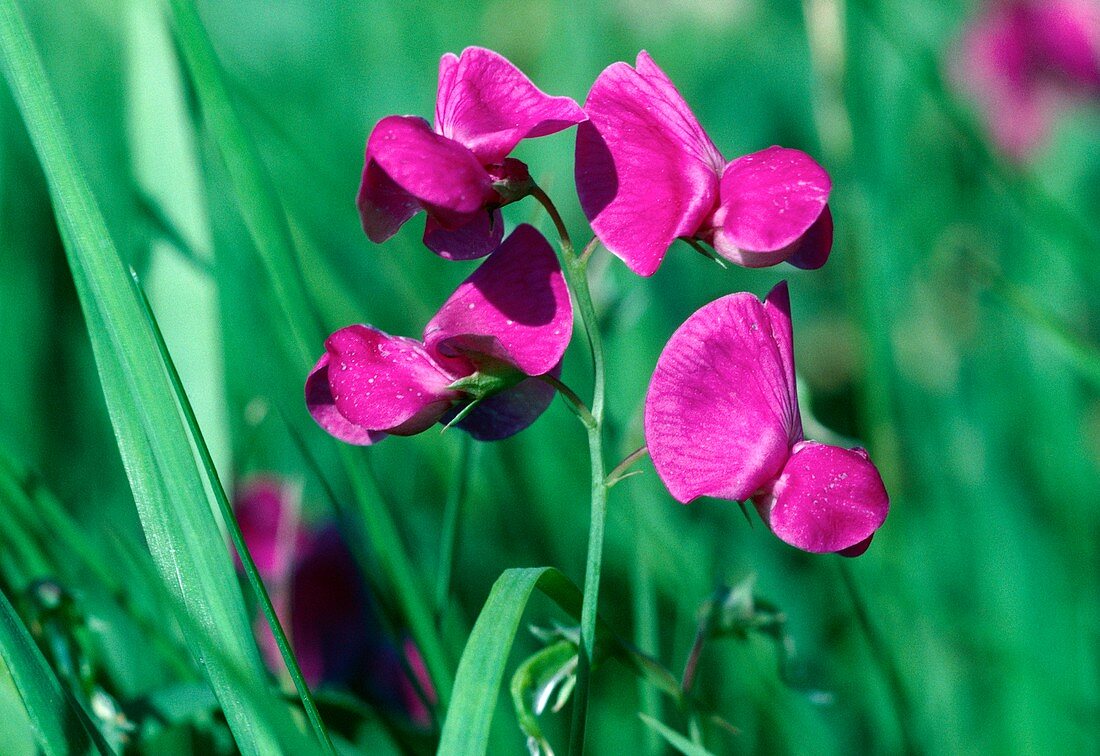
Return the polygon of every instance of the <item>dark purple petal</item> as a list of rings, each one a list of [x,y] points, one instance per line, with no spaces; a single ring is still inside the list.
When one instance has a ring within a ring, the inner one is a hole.
[[[480,258],[489,254],[499,246],[503,235],[504,225],[502,216],[499,210],[480,210],[473,215],[468,222],[453,229],[444,228],[431,214],[427,217],[423,239],[424,245],[445,259],[452,260],[468,260]]]
[[[394,337],[366,325],[352,325],[334,332],[326,341],[326,351],[329,358],[327,373],[336,410],[350,423],[371,431],[380,430],[399,435],[409,435],[422,431],[436,422],[460,395],[447,387],[457,378],[438,366],[419,341],[402,337]]]
[[[337,408],[328,377],[329,355],[325,353],[311,371],[305,384],[305,395],[307,407],[314,420],[328,433],[338,439],[348,443],[363,446],[370,445],[384,438],[387,434],[383,432],[369,430],[353,423],[343,416]]]
[[[755,503],[763,519],[780,539],[797,548],[814,553],[842,552],[853,556],[885,521],[889,507],[888,495],[877,469],[862,449],[848,449],[812,442],[803,442],[797,445],[770,493],[759,497]]]
[[[410,194],[395,183],[368,154],[365,163],[357,200],[362,226],[369,239],[375,243],[381,243],[392,237],[407,220],[421,210],[419,202]]]
[[[566,285],[555,253],[541,233],[524,223],[513,231],[496,252],[459,286],[425,328],[424,337],[428,350],[441,364],[472,351],[506,362],[530,376],[548,372],[561,360],[572,334],[573,314]]]
[[[719,254],[745,267],[764,267],[783,262],[795,252],[795,247],[825,212],[832,182],[824,169],[805,153],[795,150],[774,146],[730,161],[722,176],[719,207],[712,221],[715,228],[710,240]],[[816,262],[823,254],[819,247],[826,238],[819,227],[814,240],[817,245],[806,251],[801,259]],[[831,247],[831,232],[827,238]]]
[[[638,57],[638,71],[623,63],[615,63],[603,71],[593,85],[584,106],[590,120],[578,127],[575,174],[580,204],[600,240],[634,272],[647,277],[657,270],[668,248],[678,236],[693,237],[716,204],[723,159],[669,79],[643,51]]]
[[[471,413],[454,425],[480,441],[496,441],[515,435],[533,423],[552,403],[556,389],[538,378],[527,378],[511,388],[484,399]]]
[[[701,495],[744,501],[777,478],[792,446],[801,434],[790,353],[789,320],[784,289],[777,288],[766,306],[748,292],[729,295],[702,307],[678,328],[662,351],[651,381],[645,404],[645,436],[656,470],[674,498],[685,503]]]
[[[464,223],[469,216],[496,199],[490,176],[471,151],[454,141],[434,133],[425,119],[409,116],[389,116],[378,122],[368,139],[364,187],[372,186],[371,169],[372,163],[398,187],[413,197],[445,226],[453,228]],[[360,188],[360,208],[366,228],[368,219],[391,208],[373,208],[376,191],[365,192]],[[368,209],[363,212],[364,202]]]
[[[585,120],[585,114],[571,98],[546,95],[540,90],[518,69],[498,53],[480,47],[468,47],[457,60],[449,53],[441,61],[436,110],[436,130],[470,149],[484,165],[501,162],[521,139],[552,134]]]
[[[827,262],[832,248],[834,228],[830,209],[827,205],[822,213],[806,233],[790,249],[786,262],[796,267],[807,270],[815,270],[821,267]]]

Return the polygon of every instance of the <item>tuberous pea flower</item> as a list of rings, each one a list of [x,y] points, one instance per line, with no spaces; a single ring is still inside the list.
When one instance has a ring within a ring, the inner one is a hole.
[[[379,121],[368,138],[363,174],[357,202],[364,230],[373,243],[380,243],[393,236],[406,221],[422,210],[428,212],[423,243],[443,258],[461,260],[480,258],[492,252],[502,240],[503,222],[498,208],[525,195],[531,186],[527,165],[506,155],[523,139],[550,135],[585,120],[585,114],[571,98],[546,95],[502,55],[480,47],[468,47],[458,56],[448,53],[441,58],[434,124],[415,116],[388,116]]]
[[[783,542],[812,553],[838,552],[849,557],[863,553],[888,513],[889,500],[880,476],[864,449],[847,449],[804,440],[797,400],[789,301],[786,283],[779,283],[762,303],[749,293],[734,293],[707,304],[688,318],[672,336],[660,356],[648,390],[645,407],[645,436],[656,470],[673,497],[684,504],[702,495],[738,501],[752,500],[762,519]]]
[[[432,698],[435,692],[415,645],[406,641],[400,646],[387,637],[355,560],[339,531],[332,525],[310,526],[301,521],[300,491],[286,480],[270,474],[246,479],[235,495],[234,509],[246,543],[268,591],[306,681],[311,687],[338,686],[405,716],[421,728],[430,725],[430,714],[416,687]],[[255,630],[266,663],[275,673],[283,670],[282,657],[266,620],[261,616],[255,620]],[[401,654],[417,679],[415,685],[402,663]]]
[[[775,146],[726,162],[669,78],[643,50],[633,68],[622,61],[611,65],[599,75],[583,105],[589,120],[578,127],[575,174],[580,203],[599,240],[638,275],[649,276],[657,270],[671,244],[678,238],[710,244],[719,256],[746,267],[767,267],[784,261],[811,270],[825,264],[832,246],[833,225],[828,203],[831,181],[825,170],[802,151]]]
[[[555,389],[536,376],[556,373],[572,334],[573,315],[562,271],[550,245],[537,230],[526,224],[518,226],[484,264],[460,285],[425,327],[422,340],[389,335],[368,325],[354,325],[336,331],[326,341],[326,351],[308,376],[305,392],[308,409],[319,425],[332,435],[352,444],[369,445],[388,435],[413,435],[441,421],[455,424],[479,440],[499,440],[530,426],[552,401]]]
[[[1002,0],[990,3],[969,25],[963,36],[956,73],[961,82],[980,103],[993,138],[1004,151],[1016,159],[1024,159],[1041,146],[1048,136],[1054,119],[1075,102],[1100,99],[1100,4],[1094,0]]]

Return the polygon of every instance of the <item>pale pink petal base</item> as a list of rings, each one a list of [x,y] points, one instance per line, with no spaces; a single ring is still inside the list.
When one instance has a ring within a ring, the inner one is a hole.
[[[846,552],[855,556],[884,521],[889,510],[889,500],[879,473],[863,449],[846,449],[814,442],[803,442],[797,445],[769,495],[758,497],[756,503],[761,516],[779,538],[792,546],[813,553]]]

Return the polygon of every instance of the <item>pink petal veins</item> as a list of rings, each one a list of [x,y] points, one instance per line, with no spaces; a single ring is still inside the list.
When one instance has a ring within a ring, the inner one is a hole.
[[[455,291],[425,328],[424,337],[427,348],[441,364],[470,350],[507,362],[528,375],[538,375],[548,372],[561,360],[572,334],[573,314],[565,281],[553,250],[539,231],[524,223],[516,228],[496,252]]]
[[[458,57],[444,56],[440,68],[440,78],[436,109],[436,128],[439,133],[464,145],[485,165],[501,162],[521,139],[553,134],[585,120],[584,111],[570,98],[547,95],[536,87],[520,70],[498,53],[480,47],[469,47]]]
[[[722,158],[668,78],[644,52],[639,55],[637,71],[624,63],[615,63],[603,71],[593,85],[584,106],[590,120],[578,127],[575,172],[581,207],[603,244],[639,275],[648,276],[655,272],[672,242],[679,236],[693,236],[713,209],[718,195],[718,178],[722,165]]]
[[[649,450],[659,476],[676,499],[685,503],[702,495],[738,500],[746,499],[778,476],[787,458],[792,438],[800,433],[786,350],[774,335],[789,326],[781,316],[786,310],[781,290],[770,299],[768,308],[748,292],[729,295],[704,306],[685,321],[669,340],[658,361],[645,402],[645,433]]]

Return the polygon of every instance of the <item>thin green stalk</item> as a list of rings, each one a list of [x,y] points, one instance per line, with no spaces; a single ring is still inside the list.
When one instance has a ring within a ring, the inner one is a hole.
[[[194,431],[193,438],[199,457],[227,528],[250,585],[258,601],[300,698],[304,710],[318,740],[325,752],[335,755],[336,751],[318,711],[310,690],[279,620],[265,585],[262,580],[216,470],[211,454],[199,427],[194,411],[144,291],[139,285],[141,300],[148,315],[179,404],[188,425]]]
[[[591,421],[585,423],[589,450],[591,477],[590,525],[581,617],[581,646],[570,739],[570,754],[582,754],[584,750],[592,663],[595,651],[598,598],[602,561],[608,487],[602,445],[602,433],[606,386],[603,348],[587,275],[588,256],[578,259],[564,222],[554,204],[541,188],[535,186],[531,193],[546,209],[560,236],[562,269],[575,301],[588,340],[593,372],[593,398],[590,411]]]
[[[633,560],[633,609],[635,630],[634,643],[645,653],[656,655],[659,651],[659,628],[657,614],[656,595],[651,566],[645,549],[639,548],[637,558]],[[643,678],[639,678],[638,683],[641,713],[659,721],[662,717],[660,694],[658,690]],[[656,732],[648,728],[645,734],[648,752],[655,753],[660,749],[660,742]],[[636,524],[636,535],[640,547],[643,540],[640,524]]]
[[[470,475],[474,446],[473,441],[468,434],[460,433],[456,467],[445,505],[443,525],[440,543],[440,558],[435,597],[436,622],[440,623],[448,602],[458,531],[459,518]]]

